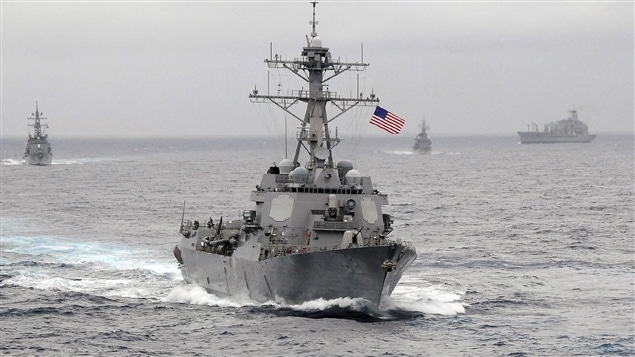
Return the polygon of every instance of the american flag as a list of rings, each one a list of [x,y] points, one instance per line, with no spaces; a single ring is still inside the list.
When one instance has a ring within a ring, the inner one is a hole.
[[[377,106],[374,113],[371,118],[370,123],[392,134],[399,134],[401,130],[405,123],[405,120],[397,116],[381,107]]]

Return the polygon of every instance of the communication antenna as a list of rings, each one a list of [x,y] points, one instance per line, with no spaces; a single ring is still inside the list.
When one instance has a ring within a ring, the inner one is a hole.
[[[318,23],[315,19],[315,12],[316,4],[319,2],[315,1],[312,1],[313,9],[313,16],[312,21],[310,21],[311,26],[312,24],[312,30],[311,37],[315,37],[317,36],[316,29],[316,24],[318,24]]]

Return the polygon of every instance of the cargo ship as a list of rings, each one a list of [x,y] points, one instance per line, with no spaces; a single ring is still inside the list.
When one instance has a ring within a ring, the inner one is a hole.
[[[538,125],[534,123],[528,124],[528,131],[522,132],[518,132],[521,144],[544,143],[587,143],[595,139],[596,135],[588,133],[588,126],[578,119],[577,111],[571,109],[569,118],[545,124],[543,131],[538,131]]]

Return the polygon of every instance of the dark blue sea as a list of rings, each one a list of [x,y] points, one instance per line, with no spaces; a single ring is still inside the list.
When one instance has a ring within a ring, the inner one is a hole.
[[[297,305],[221,299],[183,281],[171,250],[180,238],[178,232],[184,201],[186,218],[204,220],[210,217],[239,218],[242,210],[252,207],[249,194],[272,163],[284,158],[284,146],[274,138],[88,139],[51,138],[55,160],[50,167],[23,166],[24,139],[2,139],[1,194],[0,352],[1,356],[520,356],[635,356],[635,199],[634,136],[601,134],[590,144],[519,145],[517,136],[433,136],[433,152],[429,155],[412,154],[413,137],[344,140],[334,151],[336,159],[348,159],[388,197],[391,205],[385,209],[395,218],[393,237],[411,241],[420,255],[385,306],[374,308],[357,299],[320,300]]]

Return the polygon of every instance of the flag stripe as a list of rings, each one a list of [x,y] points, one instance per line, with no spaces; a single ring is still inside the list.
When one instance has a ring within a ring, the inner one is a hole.
[[[374,117],[372,121],[371,119],[371,124],[373,124],[393,134],[397,134],[400,132],[401,128],[400,126],[392,125],[388,123],[384,120],[375,120]]]
[[[398,134],[400,131],[402,126],[391,124],[387,122],[384,120],[373,120],[375,121],[371,121],[371,123],[393,134]]]
[[[371,118],[370,123],[392,134],[398,134],[401,130],[404,124],[405,124],[405,120],[382,108],[377,105],[375,112]]]

